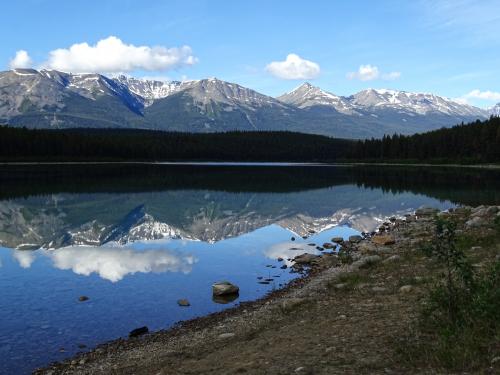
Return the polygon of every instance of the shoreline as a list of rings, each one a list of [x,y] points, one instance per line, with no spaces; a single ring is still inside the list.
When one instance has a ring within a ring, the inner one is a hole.
[[[114,340],[61,362],[36,370],[34,374],[181,374],[228,373],[275,374],[304,373],[312,374],[361,373],[427,373],[441,370],[422,367],[412,367],[397,358],[397,340],[407,334],[416,317],[416,311],[431,276],[429,259],[423,258],[419,250],[421,245],[431,241],[437,210],[417,210],[417,215],[409,215],[406,220],[394,219],[384,224],[384,229],[374,237],[345,243],[344,247],[352,254],[352,263],[343,263],[336,254],[325,254],[309,261],[310,271],[306,276],[293,280],[283,288],[275,291],[258,300],[244,303],[224,311],[181,322],[169,329],[158,331],[136,338]],[[471,208],[462,209],[437,214],[459,218],[465,231],[477,234],[493,230],[487,226],[492,223],[484,218],[482,226],[469,225]],[[494,217],[500,217],[496,207]]]
[[[377,162],[278,162],[231,162],[209,161],[110,161],[49,161],[45,162],[27,161],[21,162],[0,162],[0,166],[14,166],[59,165],[161,165],[184,166],[230,166],[243,167],[247,166],[252,167],[293,167],[298,166],[321,167],[347,167],[358,166],[407,167],[445,167],[495,170],[500,168],[500,164],[444,164],[440,163],[436,164],[428,163],[399,163]]]

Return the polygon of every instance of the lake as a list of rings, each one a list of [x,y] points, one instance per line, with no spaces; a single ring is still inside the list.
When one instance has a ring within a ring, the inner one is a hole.
[[[263,296],[300,275],[290,271],[291,258],[304,252],[319,253],[311,243],[320,245],[337,236],[343,237],[372,231],[390,216],[402,216],[422,206],[432,206],[443,210],[459,205],[500,204],[500,175],[498,171],[461,168],[380,167],[270,164],[264,165],[84,164],[78,165],[2,165],[0,171],[0,374],[29,373],[35,368],[92,348],[103,342],[125,336],[134,328],[148,326],[151,331],[168,328],[177,322],[225,309]],[[240,287],[239,297],[234,300],[212,299],[211,283],[227,279]],[[188,299],[190,307],[182,307],[177,304],[178,299]],[[87,296],[89,300],[79,301],[80,296]]]

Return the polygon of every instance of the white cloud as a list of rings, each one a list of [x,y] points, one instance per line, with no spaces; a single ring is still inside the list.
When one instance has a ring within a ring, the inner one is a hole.
[[[362,81],[365,81],[374,80],[378,78],[380,74],[378,68],[379,67],[374,66],[367,64],[369,65],[361,65],[358,70],[357,72],[350,72],[347,74],[347,78],[350,79],[358,79]]]
[[[477,89],[475,89],[466,94],[460,98],[458,98],[467,101],[467,99],[480,99],[489,101],[493,101],[497,102],[500,101],[500,92],[495,92],[487,90],[488,91],[481,91]]]
[[[116,247],[87,247],[80,246],[59,249],[55,251],[47,252],[47,256],[51,258],[56,268],[64,270],[72,270],[74,273],[87,276],[93,273],[97,273],[102,278],[114,282],[120,281],[124,277],[129,274],[139,273],[145,273],[180,272],[187,273],[191,272],[192,266],[197,260],[194,256],[175,252],[167,250],[152,250],[138,251],[131,249]]]
[[[401,74],[400,72],[381,73],[378,67],[368,64],[366,65],[360,65],[359,69],[355,72],[350,72],[346,74],[347,78],[351,80],[356,79],[363,81],[369,81],[378,79],[387,80],[395,80],[400,78]]]
[[[288,80],[311,79],[316,78],[320,73],[320,66],[316,63],[302,58],[295,54],[289,54],[284,61],[276,61],[272,62],[266,66],[266,70],[275,77]]]
[[[389,80],[387,81],[399,79],[401,77],[401,73],[399,72],[391,72],[389,73],[383,74],[382,77],[383,80]]]
[[[10,60],[9,65],[10,69],[24,68],[28,68],[32,67],[32,60],[27,51],[23,50],[18,50],[14,58]]]
[[[130,44],[126,44],[116,37],[112,36],[97,42],[94,46],[87,43],[74,44],[66,49],[63,48],[50,51],[48,60],[41,66],[45,68],[69,72],[85,72],[89,73],[94,72],[106,73],[129,72],[137,70],[156,71],[164,71],[194,64],[199,60],[193,54],[191,48],[187,46],[168,48],[161,46],[137,46]]]

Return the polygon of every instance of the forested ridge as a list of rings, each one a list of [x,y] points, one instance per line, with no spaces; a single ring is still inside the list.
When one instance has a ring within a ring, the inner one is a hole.
[[[5,161],[238,161],[315,162],[356,161],[379,162],[434,162],[457,163],[491,163],[500,162],[500,118],[493,117],[488,120],[465,124],[410,136],[395,135],[377,139],[359,141],[331,138],[318,135],[276,131],[209,133],[187,133],[141,130],[111,129],[84,129],[52,130],[0,127],[0,160]]]

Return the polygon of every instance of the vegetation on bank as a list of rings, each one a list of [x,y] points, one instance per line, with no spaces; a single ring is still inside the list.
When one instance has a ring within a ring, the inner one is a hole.
[[[393,135],[378,139],[359,141],[333,138],[317,135],[277,131],[209,133],[184,133],[138,130],[114,129],[86,129],[52,130],[0,127],[0,161],[125,161],[129,160],[156,161],[160,160],[179,161],[216,161],[261,162],[265,161],[284,162],[335,162],[346,161],[391,162],[478,163],[493,163],[500,162],[500,119],[492,117],[488,120],[410,136]]]
[[[488,234],[470,235],[457,230],[457,223],[452,220],[437,219],[435,241],[424,248],[424,252],[435,260],[441,271],[440,276],[425,298],[416,334],[419,339],[411,348],[408,354],[418,360],[423,360],[429,364],[457,370],[473,369],[482,366],[498,353],[500,338],[500,262],[497,257],[495,261],[482,265],[483,252],[493,251],[500,241],[500,218],[496,217],[494,231]],[[477,254],[470,254],[471,247]]]

